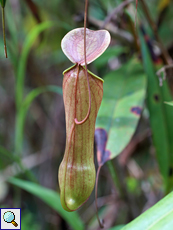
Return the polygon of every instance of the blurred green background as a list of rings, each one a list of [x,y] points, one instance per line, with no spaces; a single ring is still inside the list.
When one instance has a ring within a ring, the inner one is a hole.
[[[111,160],[103,166],[99,176],[98,196],[99,216],[104,219],[106,230],[117,225],[115,229],[119,229],[148,209],[172,190],[173,186],[173,107],[163,102],[171,102],[173,85],[172,76],[172,67],[160,73],[160,79],[155,72],[162,67],[172,63],[173,51],[173,2],[168,0],[141,0],[138,4],[136,23],[135,28],[135,21],[136,1],[122,6],[123,0],[89,0],[88,28],[95,30],[106,28],[110,33],[112,38],[110,46],[106,52],[88,67],[92,72],[105,80],[104,87],[104,98],[96,124],[97,128],[105,126],[109,134],[108,139],[108,146],[112,152]],[[92,230],[100,229],[95,215],[94,192],[90,198],[77,212],[68,213],[62,209],[59,198],[58,175],[58,169],[64,153],[65,145],[65,117],[62,92],[63,71],[72,65],[61,50],[61,41],[65,34],[74,28],[83,27],[84,11],[84,0],[41,0],[7,0],[5,8],[7,51],[8,49],[8,60],[4,55],[3,32],[0,28],[0,208],[22,208],[22,230],[88,229]],[[95,160],[96,170],[98,167],[95,144]],[[111,107],[107,107],[109,101]]]

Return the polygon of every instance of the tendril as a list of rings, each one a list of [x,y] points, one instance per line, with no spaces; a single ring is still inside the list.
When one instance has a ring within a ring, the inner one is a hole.
[[[104,228],[103,220],[100,220],[98,213],[98,208],[97,197],[98,183],[99,176],[101,167],[103,166],[101,164],[98,168],[96,178],[95,193],[95,202],[96,210],[96,214],[100,228]]]
[[[87,20],[88,4],[88,0],[86,0],[85,3],[85,10],[84,25],[84,52],[85,68],[85,75],[87,78],[88,89],[89,99],[89,104],[88,111],[86,116],[82,121],[78,121],[76,117],[75,119],[75,123],[78,125],[82,125],[81,124],[85,123],[85,122],[89,117],[91,109],[91,94],[89,80],[87,68],[86,53],[86,28]],[[78,79],[79,72],[79,68],[78,71],[77,77]]]

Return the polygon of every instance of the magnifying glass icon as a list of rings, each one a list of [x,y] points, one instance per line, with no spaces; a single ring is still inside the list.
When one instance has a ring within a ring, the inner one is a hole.
[[[16,228],[18,225],[15,221],[15,216],[13,212],[9,211],[8,211],[4,213],[3,218],[6,223],[12,223]]]

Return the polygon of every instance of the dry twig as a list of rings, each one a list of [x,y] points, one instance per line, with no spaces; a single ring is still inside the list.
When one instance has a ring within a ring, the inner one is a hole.
[[[155,37],[159,44],[159,46],[162,52],[163,58],[166,64],[169,65],[172,63],[172,60],[169,54],[165,48],[162,42],[158,33],[157,26],[153,20],[151,16],[147,6],[144,0],[139,1],[141,2],[143,9],[144,12],[148,21],[148,22],[152,29],[154,33]]]
[[[123,2],[110,13],[106,18],[103,24],[100,28],[101,29],[105,28],[106,25],[110,22],[112,18],[115,14],[119,14],[123,9],[125,7],[129,4],[135,0],[127,0]]]

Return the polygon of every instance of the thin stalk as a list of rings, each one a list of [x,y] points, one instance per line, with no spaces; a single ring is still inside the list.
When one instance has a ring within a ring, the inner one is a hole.
[[[116,186],[119,189],[120,199],[125,200],[126,203],[128,203],[130,217],[135,218],[136,218],[138,211],[138,207],[136,203],[136,201],[133,195],[128,192],[127,187],[125,182],[125,178],[124,171],[119,164],[117,158],[116,158],[112,161],[108,161],[107,164],[113,180]]]
[[[137,10],[138,4],[138,0],[136,0],[136,5],[135,18],[135,27],[136,29],[137,17]]]
[[[98,182],[100,171],[102,166],[101,164],[98,168],[96,178],[95,193],[95,199],[96,213],[97,218],[100,228],[104,228],[103,222],[104,221],[100,220],[98,213],[98,205],[97,200],[98,186]]]
[[[85,3],[85,9],[84,24],[84,51],[85,67],[85,75],[87,78],[88,89],[89,97],[89,104],[88,111],[86,116],[83,120],[79,122],[77,119],[78,118],[75,118],[75,122],[77,125],[81,125],[82,124],[89,118],[91,107],[91,95],[89,81],[87,66],[86,53],[86,28],[87,20],[88,4],[88,0],[86,0]]]
[[[5,10],[3,6],[2,9],[2,19],[3,33],[4,47],[5,57],[8,58],[7,51],[6,40],[5,27]]]
[[[123,181],[121,184],[121,179],[122,178],[118,177],[118,172],[117,172],[115,167],[112,161],[110,160],[111,161],[107,161],[107,165],[109,170],[114,183],[116,187],[118,187],[121,198],[126,198],[126,189],[124,187]],[[95,197],[96,213],[97,217],[100,227],[100,228],[104,228],[103,221],[100,220],[98,214],[98,208],[97,199],[98,183],[99,175],[102,165],[99,165],[97,172],[96,178],[95,193]]]
[[[112,161],[111,160],[107,162],[107,165],[109,170],[114,183],[117,188],[118,186],[119,191],[121,195],[121,197],[125,197],[124,190],[122,187],[123,187],[121,183],[120,178],[119,179],[118,174],[114,165]]]
[[[101,27],[100,25],[100,29],[102,29],[106,27],[106,26],[111,20],[113,16],[119,14],[123,9],[125,7],[129,4],[135,0],[127,0],[125,1],[120,4],[114,9],[113,10],[106,18],[103,23]]]
[[[25,120],[26,118],[26,111],[22,108],[20,108],[16,113],[15,131],[15,155],[16,153],[19,157],[21,155],[22,151],[23,142],[23,138],[24,132],[23,134]]]

